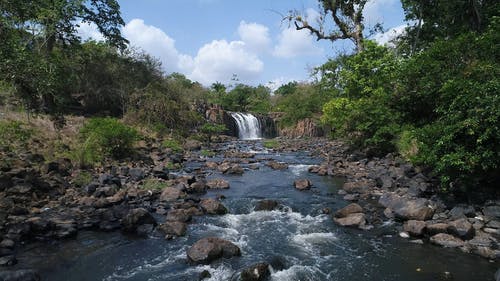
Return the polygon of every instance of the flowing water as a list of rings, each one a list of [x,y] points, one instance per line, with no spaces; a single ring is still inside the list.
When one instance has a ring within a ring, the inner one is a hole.
[[[491,280],[498,265],[473,255],[463,254],[459,250],[439,248],[435,246],[414,244],[399,237],[390,222],[369,231],[338,227],[333,222],[330,215],[321,214],[323,208],[339,209],[347,204],[336,194],[342,180],[309,174],[307,168],[318,161],[302,153],[278,154],[262,152],[257,157],[274,159],[290,163],[289,170],[275,171],[261,164],[258,170],[247,169],[242,176],[221,175],[217,171],[209,177],[223,177],[230,182],[232,188],[215,192],[210,190],[204,197],[211,197],[221,193],[227,198],[222,201],[230,211],[228,215],[195,217],[189,227],[187,236],[168,241],[159,236],[154,236],[147,239],[136,239],[116,233],[104,233],[84,232],[75,240],[47,245],[31,245],[19,259],[22,263],[39,269],[47,281],[76,281],[99,280],[107,281],[134,280],[160,281],[197,280],[201,271],[208,270],[212,276],[209,280],[238,280],[238,273],[247,266],[264,260],[272,265],[271,280],[296,281],[321,280]],[[209,236],[215,236],[230,240],[242,249],[242,257],[218,260],[210,265],[190,266],[186,261],[186,251],[196,240]],[[280,211],[254,211],[255,202],[264,198],[279,200],[283,206]],[[301,192],[293,189],[294,178],[310,178],[315,187],[309,191]],[[239,142],[242,147],[250,149],[245,143]]]
[[[235,121],[238,127],[239,138],[243,140],[256,140],[262,138],[261,126],[259,121],[254,115],[250,113],[232,112],[231,115]]]

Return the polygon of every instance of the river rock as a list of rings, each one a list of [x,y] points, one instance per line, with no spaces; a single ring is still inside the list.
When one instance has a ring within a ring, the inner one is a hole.
[[[342,218],[354,213],[361,213],[363,212],[363,208],[359,205],[355,203],[352,203],[337,211],[334,216],[337,218]]]
[[[187,190],[188,193],[192,193],[199,194],[206,193],[207,188],[206,181],[202,179],[200,179],[195,182],[191,184]]]
[[[0,248],[2,248],[13,249],[15,245],[15,242],[13,240],[7,239],[3,239],[0,243]]]
[[[447,233],[448,231],[448,224],[444,223],[435,223],[433,224],[428,224],[426,227],[426,231],[430,236],[435,235],[441,233]]]
[[[413,199],[406,197],[400,196],[394,193],[385,193],[379,198],[379,203],[383,206],[391,209],[394,213],[396,217],[405,220],[418,220],[423,221],[432,218],[434,211],[435,210],[428,206],[428,200],[421,198]]]
[[[200,150],[202,145],[202,143],[201,142],[196,140],[195,140],[190,139],[186,140],[183,146],[184,149],[187,150],[193,151],[196,150]]]
[[[221,203],[217,200],[211,198],[201,199],[200,204],[201,208],[208,214],[215,215],[222,215],[227,213],[228,211],[226,207]]]
[[[474,231],[475,231],[471,223],[469,223],[466,218],[462,219],[461,219],[450,222],[449,225],[448,229],[449,233],[466,240],[471,239],[474,235]]]
[[[456,206],[449,211],[449,215],[451,220],[457,220],[463,218],[470,217],[474,217],[475,215],[475,211],[473,207],[471,206],[464,207],[460,206]]]
[[[229,241],[220,238],[214,237],[208,237],[199,240],[194,244],[187,250],[187,257],[189,261],[195,264],[208,264],[213,261],[222,257],[229,258],[235,256],[240,256],[241,252],[238,246]]]
[[[275,170],[284,170],[288,168],[288,164],[281,162],[274,161],[270,161],[265,164]]]
[[[299,190],[301,191],[310,189],[312,186],[312,184],[310,180],[308,179],[299,179],[294,181],[294,187]]]
[[[334,218],[334,221],[338,224],[342,226],[357,227],[361,227],[365,225],[366,223],[365,214],[363,213],[353,213],[341,218]]]
[[[136,232],[137,228],[142,225],[147,224],[151,224],[156,225],[156,221],[154,218],[146,209],[142,208],[136,208],[138,209],[133,209],[129,211],[125,217],[123,218],[121,222],[123,227],[123,230],[127,232]]]
[[[234,164],[230,166],[230,167],[225,173],[229,174],[233,174],[240,175],[244,173],[244,169],[239,165],[238,164]]]
[[[162,192],[160,196],[160,201],[171,202],[173,202],[181,198],[185,197],[185,193],[179,189],[172,187],[166,187]]]
[[[190,221],[192,217],[186,210],[182,209],[172,209],[174,210],[170,210],[167,214],[166,220],[169,221],[175,221],[186,222]]]
[[[228,189],[230,186],[228,181],[223,179],[211,179],[213,180],[209,180],[206,184],[207,185],[209,189]]]
[[[7,271],[0,271],[0,280],[3,281],[41,281],[40,275],[36,271],[32,270],[31,270],[21,269],[23,270]]]
[[[0,257],[0,267],[12,266],[16,265],[18,261],[14,255],[8,255],[6,256]]]
[[[410,220],[409,220],[404,223],[403,230],[413,236],[421,236],[423,233],[426,226],[426,224],[424,221]]]
[[[186,223],[178,221],[168,221],[159,226],[159,230],[165,234],[166,235],[171,235],[182,236],[186,235],[187,227]]]
[[[256,211],[271,211],[277,208],[279,204],[280,203],[274,200],[269,200],[265,199],[267,200],[261,200],[258,202],[257,203],[254,209]]]
[[[373,183],[369,181],[365,180],[360,180],[362,181],[345,182],[342,188],[342,189],[349,193],[362,193],[368,190],[370,186],[373,186]]]
[[[145,178],[145,173],[142,169],[138,168],[130,168],[128,172],[129,175],[131,180],[134,181],[139,181]]]
[[[240,280],[243,281],[262,281],[267,279],[270,275],[269,264],[264,262],[261,262],[244,269],[241,273],[240,276]]]
[[[209,169],[217,169],[218,165],[219,166],[217,162],[208,161],[205,163],[205,167],[207,167]]]
[[[444,247],[454,248],[455,247],[460,247],[464,245],[464,241],[460,239],[449,234],[441,233],[435,235],[430,238],[430,242]]]
[[[494,219],[494,218],[499,219],[500,219],[500,206],[496,205],[491,205],[493,206],[487,206],[483,208],[483,214],[488,217]]]

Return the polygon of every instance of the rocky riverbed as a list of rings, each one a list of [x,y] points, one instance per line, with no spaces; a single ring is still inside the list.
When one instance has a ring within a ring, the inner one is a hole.
[[[332,228],[340,226],[355,230],[351,235],[380,235],[381,228],[387,238],[400,236],[418,245],[429,243],[448,248],[458,248],[456,256],[463,252],[482,257],[489,267],[497,267],[499,255],[498,242],[500,231],[500,202],[491,200],[478,205],[450,204],[437,195],[433,179],[395,156],[367,159],[363,155],[350,152],[344,144],[322,139],[305,140],[281,140],[280,146],[269,152],[262,148],[260,142],[235,142],[214,144],[210,149],[216,156],[208,157],[201,152],[202,144],[194,141],[186,143],[184,153],[175,153],[152,142],[143,144],[136,155],[121,162],[112,162],[100,168],[83,170],[75,167],[66,158],[48,162],[39,155],[29,153],[14,155],[4,152],[0,169],[0,280],[45,280],[25,255],[33,243],[44,244],[79,239],[79,234],[93,232],[115,233],[136,239],[178,240],[182,237],[201,236],[196,241],[182,240],[190,245],[177,249],[192,266],[216,263],[226,259],[245,259],[246,249],[241,250],[242,244],[231,241],[232,236],[217,237],[217,232],[207,231],[212,236],[198,235],[200,221],[206,224],[214,217],[225,217],[246,208],[273,216],[297,219],[305,224],[310,219],[315,222],[308,227]],[[295,203],[280,201],[280,193],[260,192],[267,198],[256,197],[249,206],[243,207],[236,203],[239,199],[223,199],[231,194],[233,182],[237,185],[252,185],[233,179],[251,174],[251,181],[259,181],[259,169],[266,171],[266,177],[275,177],[272,186],[287,186],[298,191],[289,197],[303,196],[298,202],[321,193],[322,202],[329,202],[327,198],[335,198],[345,203],[322,203],[313,209],[302,207],[306,213],[290,211]],[[278,281],[279,269],[289,272],[291,267],[263,256],[261,260],[251,260],[236,271],[241,280],[264,280],[270,276]],[[318,185],[319,178],[334,179],[339,185],[334,194],[328,191],[329,181]],[[327,280],[329,275],[314,272],[303,280]],[[329,243],[334,234],[322,231],[314,234]],[[299,232],[292,237],[305,243],[311,233]],[[81,184],[77,180],[85,173],[90,175],[89,183]],[[207,269],[201,272],[199,276],[209,278],[214,273]],[[277,180],[281,174],[287,180],[283,183]],[[167,167],[167,163],[174,163],[179,168]],[[69,280],[94,280],[82,278]]]

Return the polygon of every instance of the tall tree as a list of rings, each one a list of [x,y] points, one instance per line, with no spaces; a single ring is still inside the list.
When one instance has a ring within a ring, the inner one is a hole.
[[[327,39],[333,42],[339,40],[346,39],[350,40],[355,44],[357,52],[362,52],[364,48],[363,41],[364,37],[363,32],[364,27],[363,10],[368,0],[319,0],[320,14],[315,24],[308,21],[309,19],[297,11],[291,11],[286,18],[288,21],[293,22],[297,30],[307,30],[312,34],[316,36],[317,40]]]

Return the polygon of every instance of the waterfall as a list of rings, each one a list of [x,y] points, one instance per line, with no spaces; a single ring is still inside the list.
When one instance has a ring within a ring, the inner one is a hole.
[[[253,115],[249,113],[232,112],[231,115],[235,121],[238,127],[238,134],[240,139],[249,140],[262,138],[261,130],[261,126],[259,120]]]

